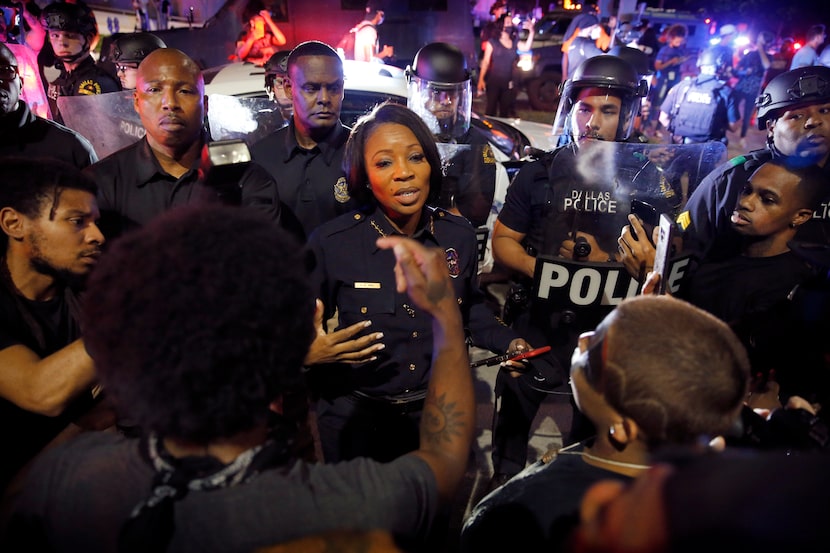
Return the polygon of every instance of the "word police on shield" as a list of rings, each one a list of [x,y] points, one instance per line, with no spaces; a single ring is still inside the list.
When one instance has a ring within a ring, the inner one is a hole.
[[[577,306],[616,306],[624,300],[638,294],[640,283],[629,275],[622,264],[614,263],[597,263],[579,262],[557,257],[537,256],[534,280],[535,299],[549,302],[558,306],[568,305]],[[690,256],[683,256],[672,260],[666,289],[676,293],[689,266]]]

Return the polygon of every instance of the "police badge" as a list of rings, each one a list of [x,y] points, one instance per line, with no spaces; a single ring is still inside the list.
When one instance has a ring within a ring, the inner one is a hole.
[[[445,250],[447,265],[449,273],[452,278],[456,278],[460,275],[459,256],[457,250],[454,248],[449,248]]]
[[[337,181],[334,186],[334,196],[337,202],[341,203],[345,203],[350,200],[350,196],[348,190],[348,186],[345,177],[341,176]]]

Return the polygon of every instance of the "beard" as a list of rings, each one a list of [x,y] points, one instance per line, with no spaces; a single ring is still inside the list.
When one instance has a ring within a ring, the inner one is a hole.
[[[37,234],[32,234],[30,238],[32,253],[31,251],[30,265],[32,269],[38,273],[52,278],[57,282],[64,283],[73,288],[82,287],[86,279],[88,273],[78,273],[74,272],[69,269],[55,266],[43,253],[40,246],[41,240]]]

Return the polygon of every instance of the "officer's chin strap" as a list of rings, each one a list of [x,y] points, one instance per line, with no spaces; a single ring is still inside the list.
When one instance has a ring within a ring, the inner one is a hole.
[[[71,56],[58,57],[58,59],[64,63],[73,63],[85,56],[89,54],[90,50],[90,42],[86,35],[82,35],[84,36],[84,43],[79,53]]]

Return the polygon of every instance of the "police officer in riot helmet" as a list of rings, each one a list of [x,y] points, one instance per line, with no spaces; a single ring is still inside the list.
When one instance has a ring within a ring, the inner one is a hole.
[[[472,97],[471,78],[464,53],[452,44],[438,42],[425,45],[417,52],[412,64],[406,71],[408,82],[408,107],[419,115],[428,126],[438,142],[449,146],[439,146],[446,165],[445,177],[438,205],[466,218],[476,227],[486,223],[491,210],[495,193],[497,170],[493,150],[485,137],[470,128]]]
[[[288,78],[287,67],[287,61],[291,50],[281,50],[272,55],[264,65],[265,73],[265,89],[270,99],[277,104],[286,124],[290,121],[293,114],[293,104],[292,97],[286,92],[284,87],[286,79]]]
[[[756,101],[758,129],[767,131],[767,146],[741,155],[722,164],[707,175],[689,197],[684,210],[676,220],[684,234],[684,250],[695,251],[703,260],[721,260],[737,254],[740,245],[731,229],[731,217],[745,183],[760,166],[772,159],[785,159],[786,163],[797,166],[818,165],[826,175],[830,175],[830,90],[830,67],[810,66],[789,71],[772,78]],[[826,199],[812,219],[799,228],[796,240],[825,243],[830,235],[830,215],[827,208],[830,202]],[[653,248],[637,254],[636,263],[650,264],[654,256]]]
[[[660,123],[670,131],[674,143],[700,143],[713,140],[727,143],[727,131],[735,132],[740,117],[736,97],[724,79],[730,67],[731,60],[727,60],[722,49],[711,48],[703,51],[698,57],[697,64],[700,71],[698,77],[686,79],[671,89],[660,107]]]
[[[91,49],[98,34],[96,21],[90,8],[80,4],[54,3],[46,7],[41,16],[41,21],[48,34],[48,38],[58,63],[56,67],[60,72],[57,78],[49,79],[50,83],[47,92],[50,109],[55,120],[62,123],[56,99],[61,96],[92,95],[117,91],[122,89],[114,77],[96,65],[90,54]]]
[[[621,45],[616,45],[608,51],[608,55],[616,56],[630,63],[635,69],[641,80],[644,80],[647,84],[650,82],[653,71],[650,66],[650,61],[649,56],[639,49],[633,47]],[[641,132],[643,121],[648,119],[651,106],[647,95],[641,99],[639,115],[635,118],[634,127],[629,142],[649,143],[649,139],[645,134]]]
[[[462,51],[454,45],[437,42],[425,45],[416,53],[412,66],[407,68],[407,74],[409,90],[408,99],[408,107],[417,113],[425,121],[440,142],[454,142],[464,138],[470,127],[472,97],[470,75],[465,57]]]
[[[612,148],[605,148],[604,142],[624,142],[629,138],[641,99],[647,94],[647,86],[632,65],[618,57],[603,54],[584,61],[564,85],[555,122],[555,133],[564,138],[565,144],[522,168],[513,180],[493,232],[494,259],[513,272],[513,282],[504,315],[511,320],[514,329],[533,345],[552,345],[553,351],[532,360],[528,375],[515,378],[503,371],[497,376],[496,393],[500,399],[493,434],[493,487],[522,470],[527,462],[528,435],[538,407],[549,392],[555,391],[567,381],[567,368],[579,333],[588,330],[604,315],[602,306],[579,307],[564,303],[554,306],[531,298],[538,254],[579,262],[602,264],[614,261],[619,222],[628,210],[604,200],[614,200],[620,191],[627,199],[629,191],[608,190],[615,171]],[[578,426],[576,413],[570,439],[587,437]],[[573,198],[584,199],[578,206]]]
[[[166,44],[159,38],[152,34],[145,32],[140,32],[123,35],[112,44],[112,61],[115,65],[123,90],[134,90],[136,86],[136,78],[138,66],[144,58],[152,52],[160,48],[166,48]]]
[[[607,55],[590,58],[578,67],[571,78],[563,84],[561,97],[554,124],[554,134],[559,135],[564,143],[573,142],[578,143],[586,138],[615,141],[625,141],[630,137],[635,118],[640,108],[640,100],[648,93],[648,86],[629,62],[614,56]],[[590,114],[583,109],[574,109],[581,104],[585,104],[582,98],[586,91],[593,90],[600,92],[604,91],[614,107],[614,111],[619,117],[596,117],[602,113],[596,113],[592,109]]]
[[[772,79],[767,85],[756,101],[758,129],[768,131],[767,141],[769,148],[779,155],[800,158],[803,163],[815,163],[828,170],[827,162],[830,152],[830,118],[827,114],[830,106],[830,68],[821,66],[811,66],[796,69],[782,74]],[[793,112],[808,119],[797,132],[787,132],[790,123],[781,119],[788,112]]]

